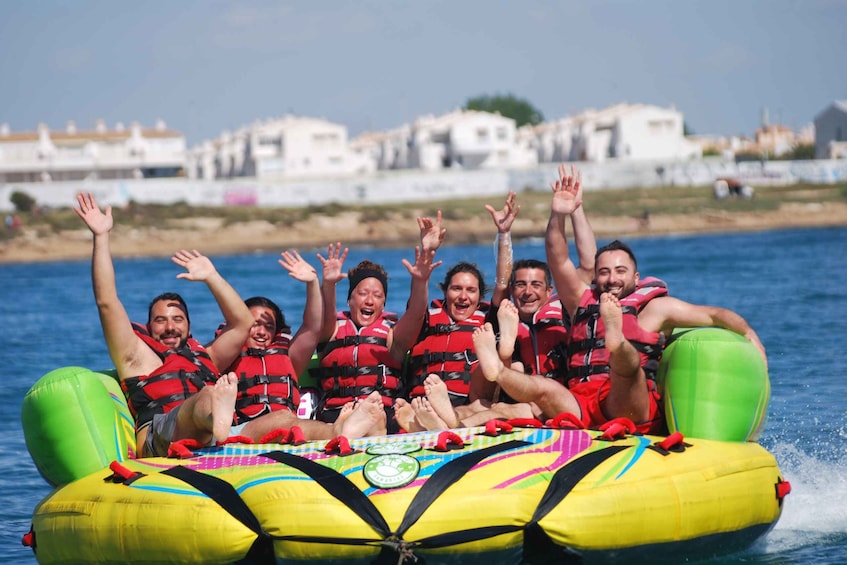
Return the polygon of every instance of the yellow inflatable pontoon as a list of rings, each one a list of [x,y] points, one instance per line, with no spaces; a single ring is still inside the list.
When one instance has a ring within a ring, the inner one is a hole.
[[[28,394],[23,410],[27,444],[42,474],[58,487],[35,508],[31,530],[25,537],[40,563],[414,563],[466,563],[475,558],[504,564],[588,561],[651,562],[712,556],[744,548],[768,532],[780,517],[783,498],[789,490],[772,455],[756,442],[690,438],[677,431],[666,437],[633,436],[616,424],[603,431],[528,426],[529,422],[491,422],[485,427],[301,444],[229,444],[190,451],[184,448],[179,458],[134,459],[123,400],[109,376],[77,368],[63,368],[44,376]],[[75,395],[112,408],[111,428],[84,421],[91,414],[80,409],[78,421],[65,422],[64,430],[87,427],[86,436],[105,447],[97,453],[86,453],[88,468],[57,444],[66,434],[45,432],[42,415],[57,409],[49,404],[62,396],[65,406]],[[761,413],[739,426],[753,432],[761,429]],[[675,406],[677,420],[686,422],[681,405]]]

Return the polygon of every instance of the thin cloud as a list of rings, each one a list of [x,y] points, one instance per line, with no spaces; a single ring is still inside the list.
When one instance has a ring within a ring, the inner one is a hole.
[[[78,72],[88,67],[93,58],[93,54],[89,49],[82,47],[64,47],[53,54],[53,68],[59,72],[70,73]]]
[[[740,45],[731,43],[724,43],[714,47],[711,51],[707,52],[702,59],[702,63],[712,70],[719,73],[724,72],[734,72],[744,71],[758,66],[764,64],[755,53]]]
[[[273,5],[265,7],[261,7],[242,4],[233,4],[221,14],[221,20],[226,27],[238,29],[238,30],[250,28],[264,22],[276,20],[292,13],[291,7],[279,5]]]

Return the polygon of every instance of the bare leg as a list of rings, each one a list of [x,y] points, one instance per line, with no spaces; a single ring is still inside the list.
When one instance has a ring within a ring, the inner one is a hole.
[[[295,426],[300,427],[306,440],[318,440],[331,439],[339,434],[337,432],[353,410],[353,402],[343,406],[335,423],[329,423],[308,419],[301,419],[293,412],[286,410],[279,410],[261,416],[251,421],[244,426],[242,434],[254,441],[258,441],[271,432],[281,429],[288,429]]]
[[[327,423],[315,420],[299,419],[297,415],[287,410],[280,410],[263,415],[248,423],[242,430],[242,434],[254,441],[258,441],[271,432],[281,429],[289,429],[295,426],[301,427],[305,439],[310,440],[330,439],[334,437],[333,430],[334,424]]]
[[[291,427],[298,424],[298,418],[295,414],[287,410],[279,410],[261,416],[252,420],[245,425],[241,433],[255,442],[275,430]],[[307,436],[308,439],[314,439]],[[304,436],[306,432],[304,428]]]
[[[498,382],[505,392],[518,402],[535,402],[544,414],[552,417],[563,412],[568,412],[580,416],[581,412],[578,403],[569,390],[554,380],[535,376],[529,376],[515,371],[504,366],[497,353],[493,329],[488,323],[474,331],[473,340],[483,373],[488,380]]]
[[[478,363],[477,362],[471,372],[471,377],[468,398],[470,403],[481,401],[490,403],[498,393],[498,388],[496,383],[491,382],[484,377]]]
[[[533,405],[530,403],[511,403],[499,402],[492,405],[492,412],[499,415],[498,417],[509,419],[517,418],[524,419],[534,418],[536,415],[533,410]]]
[[[439,376],[431,373],[424,381],[424,387],[428,401],[437,416],[447,428],[454,428],[459,426],[459,422],[450,399],[447,386]],[[422,420],[422,424],[427,425]]]
[[[465,422],[469,420],[474,422],[478,421],[481,417],[476,417],[476,414],[489,412],[492,402],[486,399],[476,399],[469,403],[455,407],[454,411],[457,421],[456,425],[450,427],[466,427],[478,424],[468,424]],[[488,384],[492,384],[485,380],[480,374],[479,380],[483,381]]]
[[[602,407],[607,418],[626,417],[635,422],[641,422],[649,418],[649,395],[646,383],[646,376],[640,365],[640,357],[637,351],[623,334],[623,314],[617,297],[604,292],[600,297],[600,313],[604,323],[606,347],[610,356],[610,392]]]
[[[429,400],[425,397],[417,397],[411,400],[411,404],[416,416],[417,421],[428,430],[441,430],[448,429],[448,425],[439,416]]]
[[[533,405],[528,403],[519,403],[515,404],[501,403],[494,403],[487,409],[469,415],[461,419],[461,425],[467,427],[472,427],[482,425],[492,419],[533,418],[537,416],[533,413]]]

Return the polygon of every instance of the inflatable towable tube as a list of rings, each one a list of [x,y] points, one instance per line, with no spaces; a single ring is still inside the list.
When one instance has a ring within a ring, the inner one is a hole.
[[[484,559],[486,563],[652,562],[710,557],[744,549],[776,525],[790,487],[783,479],[774,456],[755,442],[635,435],[491,422],[492,426],[363,438],[345,442],[308,442],[301,444],[231,444],[191,450],[177,458],[135,458],[134,433],[131,417],[113,374],[66,366],[42,377],[27,394],[21,411],[27,446],[40,472],[57,487],[34,509],[31,531],[23,536],[42,565],[74,563],[407,563],[452,564]],[[698,418],[708,422],[718,408],[694,406],[703,384],[683,388],[684,382],[699,378],[700,364],[720,373],[704,379],[709,385],[722,378],[714,402],[734,398],[733,379],[748,378],[756,358],[746,340],[695,330],[681,335],[669,347],[662,375],[676,427],[698,430]],[[768,394],[758,399],[759,414],[739,419],[730,431],[753,436],[760,428]],[[728,377],[718,363],[708,366],[706,350],[718,349],[731,368],[747,364]],[[723,428],[700,431],[701,435],[725,433]]]

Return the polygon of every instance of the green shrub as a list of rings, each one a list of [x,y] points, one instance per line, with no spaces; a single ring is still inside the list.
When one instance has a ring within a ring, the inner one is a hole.
[[[36,200],[28,194],[16,191],[10,195],[10,200],[18,212],[27,213],[32,211],[36,204]]]

